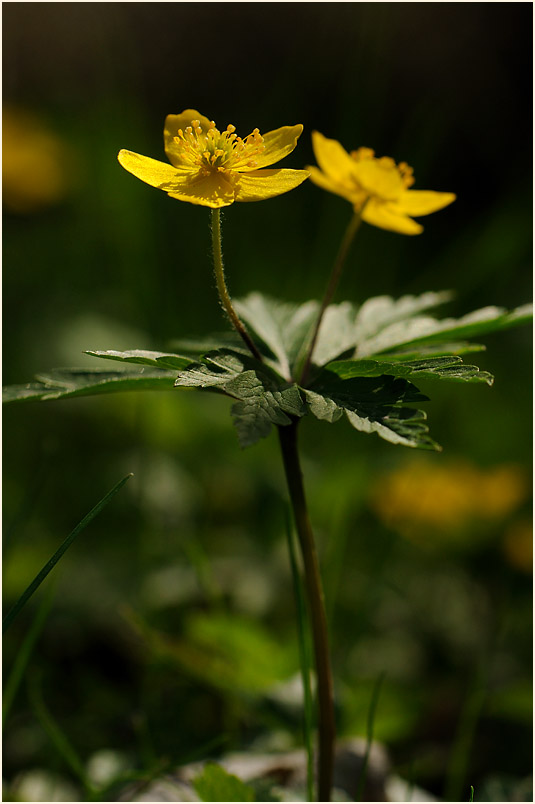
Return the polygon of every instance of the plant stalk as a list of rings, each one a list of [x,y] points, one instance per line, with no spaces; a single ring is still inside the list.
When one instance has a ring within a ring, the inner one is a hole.
[[[330,801],[334,770],[335,728],[333,682],[329,654],[327,625],[322,585],[317,554],[306,502],[298,451],[297,436],[297,420],[288,425],[278,427],[279,437],[287,483],[304,566],[304,577],[313,639],[317,685],[318,715],[318,750],[317,759],[318,801]]]
[[[360,227],[362,220],[361,216],[362,210],[354,213],[346,229],[335,260],[322,302],[309,348],[299,381],[299,385],[305,385],[310,369],[313,353],[317,340],[322,320],[325,312],[332,300],[339,282],[350,247],[354,238]]]
[[[224,272],[221,241],[220,209],[211,209],[211,225],[214,267],[214,272],[220,300],[233,328],[236,330],[256,359],[262,361],[262,357],[248,333],[244,325],[238,316],[232,304],[226,283]]]

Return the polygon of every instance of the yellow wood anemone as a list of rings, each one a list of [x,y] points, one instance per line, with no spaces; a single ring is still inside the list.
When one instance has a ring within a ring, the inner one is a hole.
[[[236,135],[234,126],[230,125],[221,133],[214,123],[194,109],[187,109],[180,114],[167,116],[164,129],[164,146],[170,165],[127,150],[121,150],[117,158],[123,167],[138,178],[154,187],[163,190],[176,199],[217,209],[231,204],[235,201],[246,202],[264,200],[292,190],[308,178],[308,170],[263,169],[277,162],[293,151],[303,130],[303,125],[285,126],[261,135],[257,128],[244,139]]]
[[[414,184],[413,171],[404,161],[398,165],[389,157],[377,158],[373,150],[362,147],[349,154],[338,141],[325,137],[315,130],[312,135],[313,148],[320,169],[309,165],[310,178],[317,185],[350,201],[365,222],[384,229],[404,234],[413,235],[421,233],[424,228],[410,217],[427,215],[446,207],[456,199],[456,194],[450,193],[408,189]]]

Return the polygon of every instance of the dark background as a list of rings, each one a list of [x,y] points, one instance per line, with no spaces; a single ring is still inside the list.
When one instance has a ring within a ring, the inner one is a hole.
[[[369,296],[451,288],[458,292],[445,315],[461,315],[486,304],[513,307],[531,299],[532,131],[532,5],[528,3],[3,3],[3,77],[4,77],[4,384],[26,382],[38,371],[62,365],[94,365],[83,349],[168,348],[172,339],[224,327],[211,275],[208,210],[176,202],[128,175],[115,160],[122,147],[163,160],[162,130],[166,114],[192,107],[243,135],[301,122],[306,128],[295,150],[282,166],[300,168],[314,162],[309,133],[315,128],[351,149],[364,145],[415,166],[416,188],[457,192],[458,200],[448,209],[424,219],[425,232],[414,239],[363,226],[337,296],[359,303]],[[180,394],[125,395],[6,409],[4,418],[5,605],[11,605],[57,545],[90,508],[127,471],[136,475],[54,571],[59,578],[50,614],[7,722],[4,776],[15,788],[37,767],[78,783],[32,704],[32,683],[84,762],[107,748],[129,767],[147,771],[164,758],[181,763],[195,750],[199,755],[269,743],[274,733],[300,744],[299,717],[271,701],[268,685],[296,671],[294,610],[285,552],[283,490],[275,438],[239,452],[224,400]],[[525,548],[530,517],[527,493],[531,463],[531,336],[528,327],[485,338],[488,351],[474,361],[497,376],[494,388],[449,386],[421,388],[433,398],[427,406],[432,435],[445,447],[444,454],[421,457],[429,474],[437,473],[436,508],[448,511],[460,493],[454,482],[468,465],[473,480],[469,499],[495,496],[480,478],[502,477],[495,494],[504,501],[501,515],[469,511],[446,525],[418,515],[386,514],[391,472],[409,472],[418,456],[337,425],[307,422],[303,429],[304,470],[325,568],[327,596],[332,593],[332,643],[340,699],[340,733],[363,735],[374,680],[387,671],[375,724],[398,772],[437,795],[468,796],[471,783],[479,800],[516,796],[531,772],[531,560]],[[224,250],[231,293],[242,296],[253,289],[297,302],[319,296],[351,210],[345,201],[306,183],[296,191],[262,204],[235,204],[223,213]],[[265,665],[255,683],[235,672],[226,686],[209,667],[236,628],[240,636],[227,647],[230,667],[243,667],[244,644],[264,639]],[[36,598],[11,630],[3,653],[8,673],[41,603]],[[165,633],[176,649],[156,648],[156,633]],[[446,488],[457,488],[448,509]]]

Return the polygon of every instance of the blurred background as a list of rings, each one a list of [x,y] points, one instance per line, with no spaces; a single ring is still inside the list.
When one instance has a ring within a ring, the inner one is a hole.
[[[315,128],[352,150],[363,144],[415,167],[416,188],[457,192],[456,204],[424,220],[425,232],[415,239],[363,226],[338,293],[338,301],[454,288],[458,295],[443,313],[457,316],[486,305],[513,307],[531,300],[532,150],[532,5],[526,3],[5,3],[3,10],[4,384],[27,382],[39,371],[62,366],[106,366],[82,354],[83,349],[168,349],[173,339],[225,328],[211,274],[208,209],[177,202],[128,175],[115,160],[122,147],[162,160],[164,116],[191,107],[241,134],[301,122],[305,133],[283,166],[299,168],[314,161],[309,134]],[[285,749],[301,744],[295,611],[285,540],[285,494],[276,438],[240,452],[224,398],[179,392],[135,394],[14,406],[4,412],[4,603],[6,611],[77,522],[128,471],[136,475],[71,548],[51,577],[10,629],[4,644],[4,678],[9,678],[26,638],[40,618],[44,623],[5,723],[3,768],[8,800],[78,800],[87,796],[84,779],[110,798],[122,773],[153,776],[164,768],[233,750]],[[374,724],[375,737],[386,745],[395,772],[441,799],[468,800],[472,784],[478,800],[532,800],[531,429],[531,333],[527,327],[488,337],[474,362],[497,376],[494,387],[423,384],[432,436],[444,446],[443,454],[416,454],[349,429],[307,420],[302,427],[303,468],[321,555],[330,621],[340,735],[364,735],[374,684],[385,673]],[[347,202],[308,184],[266,204],[236,204],[224,212],[224,247],[230,290],[237,297],[254,289],[295,302],[319,297],[351,211]]]

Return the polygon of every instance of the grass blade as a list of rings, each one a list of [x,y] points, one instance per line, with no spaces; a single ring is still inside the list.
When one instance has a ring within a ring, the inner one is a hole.
[[[45,705],[42,695],[40,682],[35,675],[31,680],[28,687],[29,697],[35,713],[41,725],[65,762],[81,783],[92,801],[96,792],[90,783],[83,763],[81,759],[67,737],[56,722]]]
[[[365,784],[371,746],[373,739],[374,721],[381,688],[385,675],[383,671],[376,680],[373,690],[368,713],[367,726],[367,736],[366,749],[357,789],[356,801],[361,801]]]
[[[48,590],[46,595],[43,600],[18,652],[9,677],[6,682],[2,698],[2,723],[5,723],[23,677],[35,644],[49,615],[54,597],[55,588],[52,584]]]
[[[34,579],[11,609],[3,620],[2,629],[3,633],[5,633],[21,610],[46,577],[58,562],[77,536],[100,512],[111,500],[114,496],[132,475],[132,472],[120,481],[99,501],[66,538],[57,550]]]
[[[451,751],[451,755],[445,785],[445,800],[453,801],[460,800],[467,775],[477,727],[486,700],[487,692],[483,672],[480,668],[476,673],[469,690],[460,717],[456,736]]]
[[[307,757],[307,800],[311,802],[315,800],[314,795],[314,765],[313,742],[313,723],[314,719],[313,704],[310,680],[312,667],[310,636],[305,600],[303,592],[301,577],[298,570],[290,512],[288,510],[287,521],[287,538],[296,604],[300,662],[304,696],[304,720],[303,725],[305,746]]]

